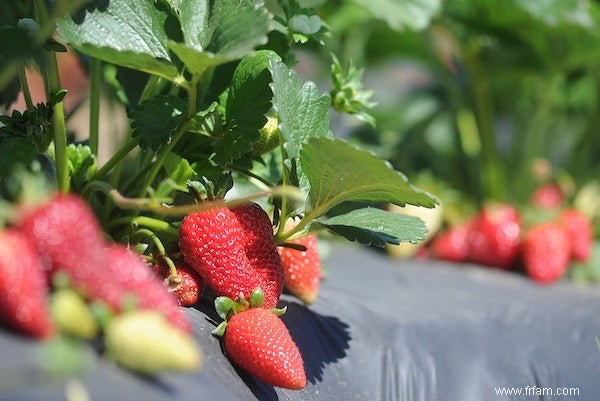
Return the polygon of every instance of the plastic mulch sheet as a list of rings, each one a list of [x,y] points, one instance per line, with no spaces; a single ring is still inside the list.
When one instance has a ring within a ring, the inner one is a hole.
[[[309,384],[303,391],[291,391],[269,386],[235,368],[224,356],[218,340],[210,334],[218,320],[210,300],[204,298],[198,306],[187,310],[195,326],[195,336],[205,354],[204,368],[191,374],[170,373],[152,377],[144,377],[119,368],[89,348],[84,370],[69,379],[45,368],[52,355],[48,348],[0,329],[0,401],[33,400],[78,400],[77,391],[84,391],[92,401],[132,400],[211,401],[273,400],[332,401],[338,400],[429,401],[558,400],[598,401],[600,394],[600,350],[596,341],[600,334],[600,289],[563,283],[550,286],[540,286],[515,274],[465,265],[452,265],[439,262],[398,262],[365,248],[338,245],[326,263],[328,273],[317,302],[308,308],[287,296],[282,297],[281,305],[289,308],[283,318],[303,355]]]

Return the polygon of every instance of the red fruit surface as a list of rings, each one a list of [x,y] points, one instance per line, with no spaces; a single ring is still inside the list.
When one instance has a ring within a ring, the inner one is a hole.
[[[58,269],[77,269],[81,266],[98,264],[98,260],[103,259],[102,252],[105,241],[103,233],[94,213],[84,201],[75,195],[69,194],[59,194],[40,207],[32,211],[28,211],[19,221],[19,229],[36,245],[44,267],[52,273]]]
[[[435,258],[455,262],[461,262],[466,261],[469,255],[469,241],[471,230],[471,226],[470,222],[449,228],[435,237],[432,241],[429,248],[431,256]]]
[[[196,304],[202,293],[202,288],[203,284],[201,279],[197,272],[188,266],[182,261],[174,260],[176,270],[182,281],[172,290],[177,297],[180,306],[191,306]],[[152,266],[153,271],[161,277],[167,279],[170,275],[170,270],[167,264],[163,261],[160,261]]]
[[[8,229],[0,233],[0,322],[14,329],[37,338],[46,338],[54,334],[55,330],[48,308],[48,293],[46,275],[41,266],[36,250],[25,235],[13,229]]]
[[[532,195],[531,199],[531,203],[536,206],[547,209],[553,209],[560,208],[564,200],[564,196],[562,190],[558,184],[552,183],[548,183],[540,186],[536,189]]]
[[[292,294],[307,304],[313,303],[317,297],[321,278],[321,262],[316,234],[311,234],[289,242],[303,246],[307,249],[304,251],[288,247],[279,247],[277,248],[280,255],[284,273],[284,285],[288,290]]]
[[[514,265],[519,254],[519,248],[521,237],[521,220],[518,212],[515,207],[509,204],[497,204],[485,206],[473,220],[471,232],[469,236],[469,261],[489,266],[503,268],[507,269]]]
[[[554,222],[548,222],[531,227],[525,236],[522,247],[522,257],[526,273],[530,277],[534,280],[541,283],[549,283],[554,281],[561,277],[567,268],[569,264],[571,249],[570,242],[567,231],[560,223]]]
[[[68,194],[56,196],[40,207],[22,217],[19,224],[21,231],[35,244],[44,266],[50,273],[50,277],[60,271],[66,273],[73,287],[84,294],[88,299],[102,301],[115,311],[121,311],[130,295],[136,297],[137,305],[144,308],[161,310],[175,324],[185,330],[190,331],[190,325],[183,312],[179,310],[176,299],[166,288],[145,262],[122,246],[113,246],[106,243],[98,221],[93,212],[85,202],[75,195]]]
[[[268,384],[275,386],[292,389],[303,389],[306,384],[306,377],[302,357],[299,350],[290,335],[283,321],[271,311],[263,308],[254,308],[233,315],[228,322],[223,339],[227,356],[236,364]]]
[[[157,310],[163,313],[170,322],[187,332],[191,331],[191,325],[183,311],[178,305],[177,297],[167,289],[162,280],[154,273],[149,265],[137,254],[124,246],[116,244],[108,246],[107,253],[109,262],[105,269],[106,273],[103,278],[103,283],[97,285],[95,292],[96,297],[103,300],[114,309],[121,310],[126,297],[133,297],[136,302],[136,307],[142,309]]]
[[[233,208],[218,208],[190,214],[183,219],[179,234],[180,249],[186,263],[198,272],[206,284],[218,294],[235,299],[239,298],[240,292],[247,299],[255,288],[260,287],[265,294],[264,308],[275,308],[281,294],[284,279],[283,268],[277,251],[270,219],[264,210],[254,202]]]
[[[571,257],[575,260],[585,262],[590,258],[593,246],[593,227],[589,218],[577,210],[573,209],[566,209],[560,213],[560,221],[566,229],[571,242]]]

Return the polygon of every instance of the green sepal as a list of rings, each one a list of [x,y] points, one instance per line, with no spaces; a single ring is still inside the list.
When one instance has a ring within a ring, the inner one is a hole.
[[[261,288],[257,286],[257,288],[253,290],[250,296],[249,301],[249,307],[252,308],[258,308],[262,306],[264,302],[264,294]]]
[[[227,325],[227,321],[225,320],[222,322],[213,330],[211,332],[213,335],[221,337],[224,335]]]
[[[282,307],[284,308],[273,308],[272,307],[271,312],[278,316],[281,316],[286,313],[287,309],[287,306]]]
[[[215,299],[214,303],[216,312],[220,317],[226,321],[228,317],[235,313],[237,308],[235,302],[230,298],[224,296],[220,296]]]

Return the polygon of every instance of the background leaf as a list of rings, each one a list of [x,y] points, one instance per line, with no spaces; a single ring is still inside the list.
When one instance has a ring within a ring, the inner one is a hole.
[[[425,29],[429,25],[430,21],[439,11],[441,7],[441,0],[355,0],[353,1],[363,7],[375,17],[383,20],[393,29],[401,31],[406,29],[417,30]]]
[[[183,37],[183,43],[170,42],[169,46],[185,64],[190,71],[198,74],[203,72],[210,67],[241,58],[248,54],[256,47],[267,42],[267,34],[269,30],[269,18],[262,1],[249,1],[223,0],[214,2],[211,9],[208,1],[171,1],[171,5],[179,15]]]
[[[366,150],[359,149],[340,139],[313,138],[303,146],[300,155],[300,159],[304,173],[310,183],[310,200],[312,208],[324,213],[335,205],[348,201],[359,201],[389,203],[400,205],[410,204],[418,206],[435,207],[435,200],[429,195],[411,186],[403,174],[394,170],[387,162],[379,159]]]
[[[354,210],[348,213],[336,216],[318,224],[352,241],[356,241],[364,245],[372,245],[383,247],[388,243],[397,245],[401,242],[409,242],[414,243],[424,240],[427,228],[424,222],[417,217],[403,214],[399,214],[390,212],[376,208],[364,208]]]
[[[157,9],[153,1],[141,0],[110,0],[106,9],[95,9],[91,12],[65,17],[57,21],[57,29],[62,39],[81,52],[108,62],[158,75],[171,80],[178,75],[177,67],[171,61],[167,45],[168,38],[165,29],[166,13]]]
[[[172,133],[178,125],[179,118],[185,108],[185,102],[177,97],[166,95],[158,95],[136,106],[130,113],[129,117],[133,120],[131,126],[133,131],[132,136],[139,139],[139,146],[143,149],[150,149],[157,150],[164,144],[168,143],[171,137]]]

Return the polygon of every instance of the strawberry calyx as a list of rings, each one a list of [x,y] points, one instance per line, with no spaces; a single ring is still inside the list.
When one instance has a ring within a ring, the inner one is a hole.
[[[264,293],[260,287],[258,287],[253,290],[248,299],[245,298],[241,292],[238,298],[236,301],[226,296],[220,296],[215,299],[214,303],[216,312],[223,320],[212,332],[212,334],[221,337],[224,335],[227,325],[228,320],[234,315],[245,311],[249,309],[261,308],[264,302]],[[287,307],[275,308],[270,309],[275,315],[280,316],[286,312]]]

